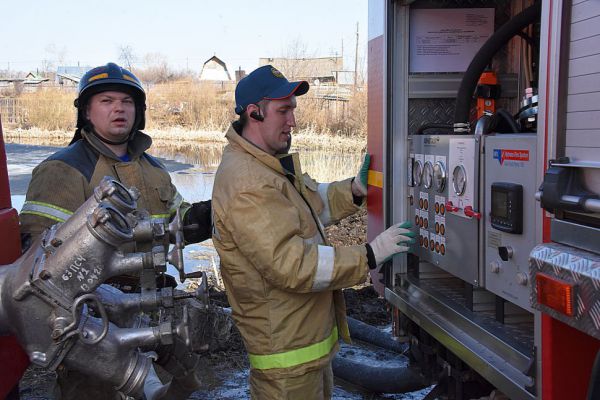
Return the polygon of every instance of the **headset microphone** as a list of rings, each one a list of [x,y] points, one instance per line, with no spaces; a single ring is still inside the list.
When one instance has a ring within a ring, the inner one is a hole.
[[[258,121],[264,121],[264,116],[255,111],[253,111],[250,113],[250,117]]]

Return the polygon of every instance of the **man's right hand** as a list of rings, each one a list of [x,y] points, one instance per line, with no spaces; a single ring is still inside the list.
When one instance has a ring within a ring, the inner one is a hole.
[[[397,253],[408,251],[410,244],[414,243],[414,239],[412,239],[416,234],[409,229],[411,226],[409,222],[404,222],[393,225],[379,235],[370,243],[375,259],[377,265],[380,265]]]

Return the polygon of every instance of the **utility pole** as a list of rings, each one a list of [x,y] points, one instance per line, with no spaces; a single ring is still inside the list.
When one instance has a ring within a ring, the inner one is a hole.
[[[356,40],[355,55],[355,59],[354,78],[354,91],[356,91],[357,83],[358,62],[358,55],[359,35],[359,24],[357,21],[356,36]]]

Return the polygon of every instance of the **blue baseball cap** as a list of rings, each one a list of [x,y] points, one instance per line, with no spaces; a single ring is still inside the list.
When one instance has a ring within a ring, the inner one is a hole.
[[[243,114],[249,104],[255,104],[264,99],[271,100],[284,99],[294,95],[299,96],[305,94],[309,89],[309,85],[307,81],[290,82],[285,78],[281,72],[271,65],[265,65],[253,71],[248,75],[239,81],[235,90],[235,99],[236,103],[235,112],[239,115]]]

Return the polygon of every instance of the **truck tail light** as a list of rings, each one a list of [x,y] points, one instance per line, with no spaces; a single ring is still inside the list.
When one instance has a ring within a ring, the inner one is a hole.
[[[536,276],[537,298],[538,303],[551,308],[568,316],[574,316],[575,313],[574,308],[575,284],[570,283],[560,279],[541,273],[537,273]]]

